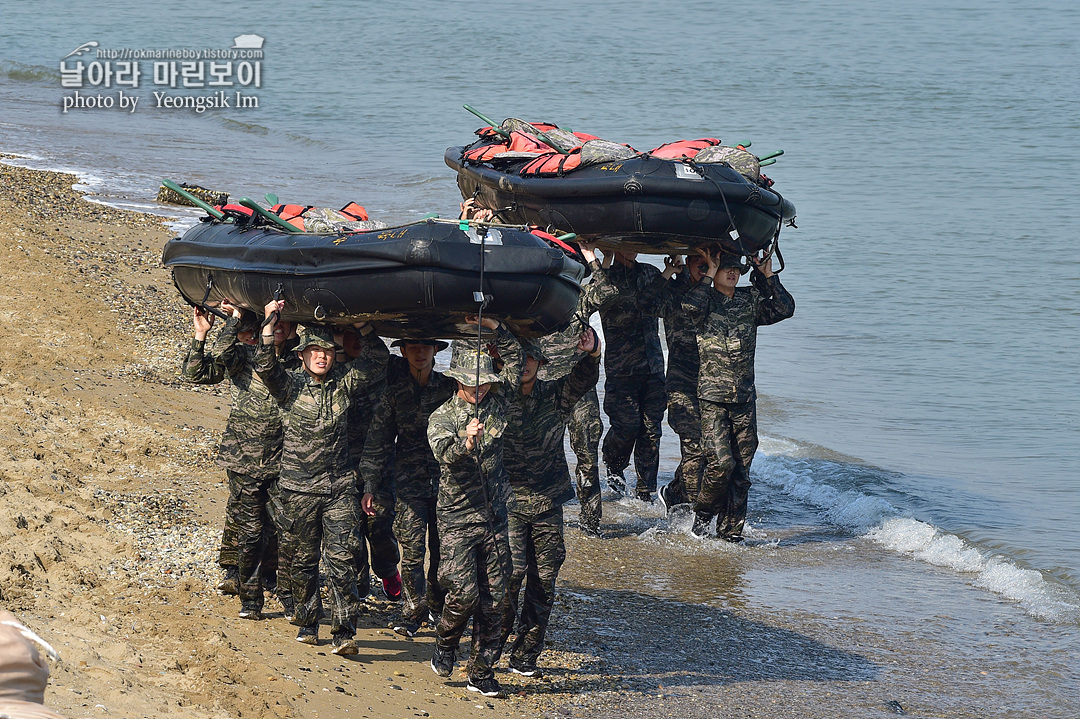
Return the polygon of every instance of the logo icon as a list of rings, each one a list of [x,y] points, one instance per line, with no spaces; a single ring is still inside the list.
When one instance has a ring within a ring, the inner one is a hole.
[[[264,42],[264,38],[258,35],[252,34],[244,34],[234,38],[234,44],[231,49],[262,49]]]
[[[74,56],[78,56],[91,51],[99,46],[99,43],[95,41],[89,41],[81,45],[62,59],[66,59]]]

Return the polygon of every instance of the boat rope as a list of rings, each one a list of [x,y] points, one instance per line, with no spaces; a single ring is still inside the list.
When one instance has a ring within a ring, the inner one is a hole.
[[[684,160],[699,176],[710,181],[717,190],[724,205],[726,214],[738,249],[742,255],[750,257],[751,253],[747,251],[740,235],[732,214],[725,194],[718,182],[707,174],[704,167],[693,160],[684,156]]]
[[[212,272],[207,272],[206,291],[201,301],[196,304],[197,307],[222,319],[227,321],[230,317],[221,311],[206,304],[213,286],[213,277]]]
[[[275,310],[270,316],[263,320],[260,326],[260,329],[265,327],[269,324],[276,324],[279,318],[279,312]],[[276,302],[282,300],[284,295],[283,287],[283,283],[278,283],[277,287],[274,292],[273,298]]]

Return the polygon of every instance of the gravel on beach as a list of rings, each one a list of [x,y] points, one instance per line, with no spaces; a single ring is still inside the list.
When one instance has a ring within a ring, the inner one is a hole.
[[[871,691],[872,668],[861,656],[808,641],[794,630],[711,608],[657,599],[635,590],[634,576],[622,587],[593,587],[572,569],[577,553],[608,552],[628,539],[590,540],[568,530],[568,553],[539,680],[499,672],[509,697],[490,701],[465,691],[464,661],[450,680],[438,679],[428,667],[433,640],[430,627],[410,641],[387,629],[396,611],[388,602],[368,601],[357,638],[362,650],[353,662],[293,641],[294,630],[271,600],[265,622],[240,621],[236,598],[218,595],[217,547],[227,491],[213,458],[228,409],[228,387],[194,387],[178,381],[178,369],[191,332],[191,309],[181,300],[159,258],[170,232],[158,217],[119,210],[82,199],[68,173],[33,171],[5,164],[0,154],[0,256],[6,281],[0,288],[0,423],[0,602],[55,645],[64,659],[53,667],[47,704],[69,716],[220,717],[394,716],[657,717],[764,717],[849,716],[852,698],[890,713]]]

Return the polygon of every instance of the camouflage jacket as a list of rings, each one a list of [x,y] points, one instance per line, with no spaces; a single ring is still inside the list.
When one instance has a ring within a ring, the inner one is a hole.
[[[519,385],[509,396],[503,458],[515,499],[515,511],[535,515],[564,504],[575,496],[566,459],[564,444],[565,429],[574,407],[584,394],[596,385],[599,377],[600,357],[585,354],[568,375],[556,380],[536,380],[528,396],[522,393]]]
[[[519,385],[524,359],[521,347],[514,336],[501,323],[497,333],[497,349],[504,363],[500,375],[503,383],[492,388],[479,405],[480,420],[484,427],[484,433],[473,452],[466,449],[466,427],[475,416],[476,406],[465,401],[455,394],[431,414],[427,433],[429,445],[440,468],[438,495],[436,510],[439,521],[454,525],[485,524],[495,515],[505,514],[507,504],[512,496],[503,459],[508,390]]]
[[[264,384],[254,370],[254,348],[237,340],[238,320],[230,319],[219,334],[209,353],[205,353],[205,343],[193,339],[183,365],[182,376],[187,381],[199,384],[217,384],[227,376],[230,380],[231,403],[229,416],[218,449],[217,464],[222,468],[260,479],[277,475],[280,463],[282,426],[277,404]],[[282,354],[282,363],[291,369],[300,365],[295,352],[286,349]]]
[[[402,499],[430,499],[435,497],[438,489],[439,466],[428,443],[428,424],[431,414],[452,396],[456,388],[455,381],[436,371],[432,372],[428,384],[422,387],[410,373],[407,361],[403,357],[391,356],[387,370],[388,386],[375,410],[367,435],[358,469],[365,493],[392,495]]]
[[[278,403],[283,417],[283,434],[279,481],[281,487],[288,490],[326,495],[357,490],[356,475],[349,455],[348,414],[352,396],[365,384],[379,381],[384,375],[389,352],[384,342],[372,331],[362,339],[364,353],[348,363],[334,363],[321,383],[303,370],[287,371],[275,356],[271,345],[260,342],[255,353],[256,371]]]
[[[664,320],[664,333],[668,352],[666,374],[666,386],[668,390],[697,393],[699,362],[697,340],[694,323],[682,309],[682,301],[692,287],[688,272],[684,270],[667,281],[660,275],[642,291],[642,301],[653,307]]]
[[[636,375],[664,374],[664,359],[659,339],[657,313],[655,308],[642,297],[642,291],[660,275],[660,270],[652,265],[636,262],[627,267],[616,261],[607,273],[608,278],[618,289],[619,295],[613,302],[600,312],[606,346],[604,365],[606,377],[624,378]]]
[[[544,380],[554,380],[568,375],[583,355],[576,349],[581,333],[590,326],[590,317],[596,312],[605,308],[618,297],[619,289],[607,278],[607,271],[602,268],[599,262],[593,261],[590,265],[592,272],[592,279],[584,287],[580,295],[575,315],[566,329],[537,339],[536,342],[548,358],[548,362],[539,370],[538,377]]]
[[[700,367],[698,389],[698,399],[719,403],[741,403],[756,399],[754,364],[758,326],[773,324],[792,316],[795,310],[795,302],[775,274],[765,282],[772,295],[766,296],[754,286],[735,287],[734,297],[730,299],[714,288],[709,280],[704,280],[683,297],[683,310],[696,327]]]
[[[387,387],[387,379],[383,377],[360,386],[351,399],[348,420],[349,451],[351,460],[357,466],[364,450],[367,435],[377,407]]]

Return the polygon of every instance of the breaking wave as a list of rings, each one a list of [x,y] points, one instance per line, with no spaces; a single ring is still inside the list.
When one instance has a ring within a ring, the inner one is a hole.
[[[874,497],[857,488],[841,488],[850,478],[851,470],[844,463],[797,456],[798,447],[792,443],[762,438],[769,451],[761,453],[755,462],[755,479],[815,508],[831,523],[855,533],[887,549],[934,566],[950,569],[968,578],[972,584],[1018,604],[1031,616],[1054,623],[1080,624],[1080,594],[1038,570],[1023,567],[1015,559],[987,549],[912,516],[881,497]]]

